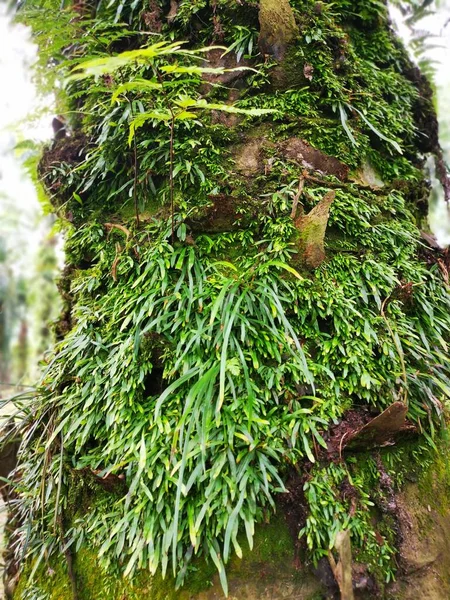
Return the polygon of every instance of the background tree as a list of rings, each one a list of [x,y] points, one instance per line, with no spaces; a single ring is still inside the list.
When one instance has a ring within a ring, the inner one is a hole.
[[[12,317],[11,319],[12,308],[10,305],[10,301],[14,296],[11,289],[11,284],[10,269],[7,263],[7,252],[1,239],[0,261],[1,259],[0,286],[1,291],[0,330],[1,349],[0,354],[0,380],[5,383],[10,379],[10,346]]]
[[[55,597],[215,597],[218,588],[208,589],[215,569],[225,594],[229,562],[233,595],[279,595],[286,581],[300,598],[335,591],[333,550],[341,537],[350,534],[354,557],[354,584],[365,595],[389,595],[404,526],[397,491],[411,474],[426,482],[426,471],[445,454],[441,441],[449,379],[447,351],[449,325],[448,254],[426,245],[419,235],[425,221],[429,188],[422,170],[425,154],[435,156],[442,185],[448,188],[430,87],[392,31],[384,1],[222,0],[79,3],[59,10],[53,2],[28,2],[18,15],[32,26],[41,48],[41,77],[59,84],[59,111],[68,131],[45,150],[38,168],[59,218],[67,222],[66,267],[59,284],[64,306],[57,328],[59,340],[35,398],[24,404],[17,530],[10,543],[17,557],[25,557],[15,598]],[[324,587],[303,572],[294,577],[300,559],[316,567]],[[249,571],[231,559],[245,555]],[[396,589],[401,598],[409,597],[408,585]],[[443,496],[434,492],[424,502],[438,502]],[[343,598],[352,593],[339,581]]]

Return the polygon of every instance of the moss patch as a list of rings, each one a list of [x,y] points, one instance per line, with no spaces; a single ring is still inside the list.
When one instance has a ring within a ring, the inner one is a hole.
[[[402,542],[400,550],[400,569],[398,579],[388,594],[389,598],[401,598],[401,600],[413,600],[417,598],[427,598],[427,600],[445,600],[450,597],[450,481],[449,458],[450,454],[448,440],[440,444],[439,452],[430,457],[431,461],[420,473],[417,483],[408,482],[399,497],[401,510],[400,515],[400,522],[402,534]]]
[[[288,0],[261,0],[259,13],[260,31],[259,45],[263,53],[272,55],[278,60],[282,60],[288,45],[296,35],[298,31],[293,12],[290,4]]]
[[[228,568],[228,576],[231,593],[230,597],[239,600],[259,600],[269,590],[271,594],[276,594],[278,590],[292,589],[292,593],[301,592],[301,598],[307,600],[317,597],[322,587],[305,568],[299,569],[294,566],[294,544],[283,516],[275,516],[271,523],[258,526],[255,533],[253,550],[249,551],[245,536],[239,540],[244,552],[244,558],[233,557]],[[214,565],[198,558],[193,561],[183,588],[176,590],[174,579],[169,575],[163,580],[160,574],[151,577],[147,571],[140,570],[130,579],[125,578],[112,566],[107,574],[99,566],[96,551],[85,546],[75,554],[74,569],[79,600],[141,600],[187,600],[197,598],[201,600],[212,600],[223,596]],[[22,573],[19,584],[14,596],[14,600],[24,600],[31,589],[44,596],[46,600],[73,600],[71,585],[64,560],[53,558],[50,563],[39,567],[33,581],[29,580],[33,565],[28,565]]]

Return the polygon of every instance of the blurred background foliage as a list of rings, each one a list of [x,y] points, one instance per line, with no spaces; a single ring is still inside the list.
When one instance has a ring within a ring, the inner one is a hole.
[[[392,14],[402,37],[405,41],[409,50],[422,72],[426,74],[435,92],[435,105],[439,119],[440,135],[440,142],[447,164],[447,169],[450,162],[450,72],[448,68],[448,62],[450,58],[450,0],[391,0]],[[449,209],[443,198],[442,190],[436,178],[433,166],[430,167],[429,177],[433,186],[429,201],[429,222],[431,230],[438,236],[441,242],[447,246],[450,242],[450,218]]]
[[[0,397],[9,396],[15,385],[19,390],[37,379],[39,368],[38,364],[51,342],[49,323],[58,315],[59,303],[55,281],[61,256],[57,234],[53,231],[54,217],[44,213],[46,199],[44,194],[39,195],[30,175],[33,165],[38,159],[38,143],[50,136],[49,113],[51,106],[48,98],[39,98],[31,73],[31,67],[36,59],[36,47],[30,43],[28,30],[22,26],[11,24],[9,16],[4,5],[0,10],[0,71],[3,81],[8,82],[7,91],[0,96]],[[28,137],[28,143],[22,143]]]

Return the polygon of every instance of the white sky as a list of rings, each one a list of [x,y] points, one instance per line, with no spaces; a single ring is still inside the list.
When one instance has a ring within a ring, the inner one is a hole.
[[[39,106],[43,106],[46,102],[37,97],[36,89],[32,81],[30,68],[36,57],[36,47],[31,43],[28,30],[22,25],[11,26],[3,2],[0,6],[0,79],[3,83],[3,89],[0,95],[0,235],[6,242],[14,263],[15,272],[28,274],[33,270],[35,252],[45,232],[41,216],[41,210],[34,187],[29,177],[22,169],[19,161],[14,152],[14,147],[18,140],[31,138],[37,141],[51,138],[51,122],[50,113],[39,122],[34,124],[32,135],[27,131],[26,118]]]
[[[0,3],[0,67],[1,79],[5,84],[0,99],[0,131],[2,142],[7,138],[3,131],[9,127],[14,127],[18,121],[24,119],[40,106],[49,105],[49,100],[45,101],[37,96],[36,89],[33,83],[30,69],[36,58],[37,47],[31,42],[29,29],[19,24],[11,24],[5,3]],[[48,139],[51,135],[51,119],[34,126],[32,138],[37,139]]]

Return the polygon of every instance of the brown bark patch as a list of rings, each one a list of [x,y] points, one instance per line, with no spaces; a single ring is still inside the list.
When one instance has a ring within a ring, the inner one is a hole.
[[[221,110],[211,110],[211,124],[218,124],[226,127],[231,129],[237,126],[242,120],[242,115],[231,113]],[[225,103],[231,105],[239,99],[240,93],[236,88],[230,88],[229,90],[227,99]]]
[[[237,198],[224,194],[218,194],[216,195],[210,195],[211,204],[204,208],[200,215],[187,221],[187,225],[195,232],[215,232],[217,233],[235,230],[240,227],[239,219],[243,216]]]
[[[346,181],[349,171],[349,167],[337,159],[326,154],[314,148],[304,141],[299,138],[293,137],[281,143],[279,147],[281,154],[288,159],[297,162],[304,167],[308,169],[321,172],[327,175],[333,175],[342,181]]]
[[[6,481],[11,479],[13,472],[17,465],[17,456],[20,444],[20,440],[15,432],[14,426],[11,422],[6,424],[0,432],[0,436],[2,439],[2,444],[0,448],[0,492],[5,503],[7,503],[15,497],[13,490],[13,483]]]
[[[332,425],[327,432],[324,433],[324,438],[327,443],[327,450],[324,452],[329,460],[334,460],[340,458],[347,440],[351,439],[352,435],[372,419],[368,409],[357,410],[353,409],[346,412],[344,416],[337,425]]]
[[[293,468],[290,472],[285,485],[287,492],[278,496],[278,504],[288,526],[294,545],[294,564],[299,571],[302,563],[301,558],[301,552],[304,541],[299,536],[299,532],[306,523],[307,513],[307,504],[304,491],[304,485],[308,478],[308,474],[306,471],[301,474]]]
[[[324,435],[328,446],[326,453],[330,460],[340,458],[345,450],[365,450],[376,447],[381,447],[395,443],[399,436],[416,433],[416,427],[406,420],[407,406],[401,402],[395,402],[382,412],[374,416],[367,409],[361,410],[351,410],[346,413],[338,425],[330,428],[329,432]]]
[[[221,85],[226,87],[235,86],[248,75],[251,64],[249,60],[242,58],[238,63],[236,53],[230,52],[225,54],[223,49],[218,48],[208,52],[205,56],[208,62],[207,67],[212,68],[224,69],[226,72],[220,74],[208,73],[203,73],[202,78],[206,84],[201,92],[209,91],[212,85]]]
[[[53,165],[64,163],[74,165],[80,164],[84,159],[85,151],[87,144],[87,139],[83,133],[71,136],[66,136],[60,140],[54,141],[53,145],[44,152],[38,168],[39,175],[44,177],[50,172]],[[57,180],[49,182],[47,177],[45,181],[47,188],[51,193],[56,193],[63,183]]]
[[[179,5],[179,4],[178,0],[170,0],[170,8],[169,12],[167,16],[167,20],[169,23],[173,22],[176,18],[178,13]]]
[[[235,166],[237,171],[244,176],[248,177],[264,173],[264,164],[262,152],[262,148],[265,141],[260,138],[255,138],[237,147],[235,157]]]
[[[78,134],[71,136],[67,136],[53,144],[44,154],[39,168],[45,171],[46,167],[55,163],[59,163],[63,162],[72,164],[76,164],[82,161],[84,156],[87,139],[84,134]]]
[[[147,10],[142,13],[141,17],[146,26],[149,32],[160,33],[162,28],[163,23],[162,19],[163,15],[163,11],[156,0],[150,0]]]

